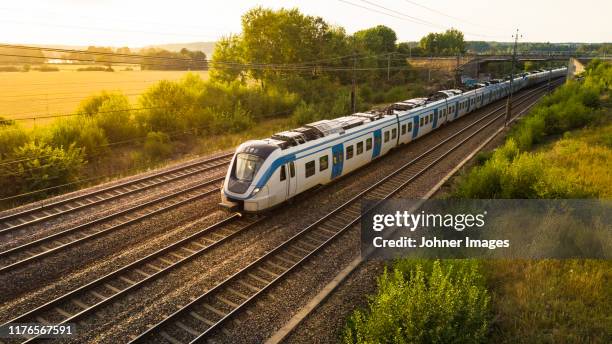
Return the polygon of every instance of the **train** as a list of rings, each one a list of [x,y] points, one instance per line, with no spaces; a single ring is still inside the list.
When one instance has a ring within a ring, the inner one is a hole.
[[[456,89],[441,90],[426,98],[417,98],[395,103],[383,111],[361,112],[329,120],[322,120],[294,129],[277,133],[266,139],[246,141],[238,147],[230,163],[221,191],[221,207],[249,213],[257,213],[271,209],[314,187],[329,183],[383,156],[396,147],[407,144],[490,103],[508,96],[511,83],[513,92],[566,74],[568,68],[557,68],[546,71],[541,70],[517,75],[511,82],[509,78],[479,84],[476,88],[464,91]]]

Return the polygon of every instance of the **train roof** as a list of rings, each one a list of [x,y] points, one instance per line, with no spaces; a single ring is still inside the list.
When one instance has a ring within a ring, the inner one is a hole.
[[[322,120],[307,124],[299,128],[281,132],[273,135],[270,138],[262,140],[270,144],[276,145],[282,149],[287,149],[287,148],[303,144],[310,141],[337,133],[343,133],[347,130],[361,125],[365,123],[374,121],[383,118],[385,114],[378,112],[368,112],[364,113],[358,113],[329,120]]]

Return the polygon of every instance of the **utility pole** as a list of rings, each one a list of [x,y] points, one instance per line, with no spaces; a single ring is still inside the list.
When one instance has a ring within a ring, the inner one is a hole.
[[[431,81],[431,66],[433,62],[433,51],[432,54],[430,56],[430,61],[428,65],[428,83],[432,82]]]
[[[390,63],[391,53],[389,53],[387,57],[387,81],[391,80],[390,79]]]
[[[356,58],[356,54],[354,54],[353,59],[352,81],[351,99],[351,103],[352,113],[356,113],[356,63],[357,59]]]
[[[515,36],[513,36],[515,40],[513,50],[512,58],[510,86],[509,95],[507,99],[506,110],[505,122],[504,126],[508,126],[511,116],[512,106],[513,86],[514,72],[516,56],[517,45],[519,36],[519,31],[517,28]]]
[[[552,74],[551,59],[551,47],[550,42],[547,42],[548,48],[548,67],[549,71],[548,72],[548,80],[547,91],[549,95],[551,92],[551,78]]]

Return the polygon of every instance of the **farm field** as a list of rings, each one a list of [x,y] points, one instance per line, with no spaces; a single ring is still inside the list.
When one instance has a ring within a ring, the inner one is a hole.
[[[21,72],[0,72],[0,115],[12,119],[20,119],[73,112],[85,97],[104,90],[111,91],[120,91],[127,95],[131,102],[135,102],[140,94],[150,86],[156,82],[163,79],[172,80],[180,79],[187,71],[123,71],[121,67],[115,67],[115,72],[91,71],[79,72],[75,70],[63,69],[58,72],[41,72],[37,71]],[[41,120],[25,120],[20,123],[26,127],[50,121],[46,119]],[[196,71],[203,79],[207,79],[208,71]]]

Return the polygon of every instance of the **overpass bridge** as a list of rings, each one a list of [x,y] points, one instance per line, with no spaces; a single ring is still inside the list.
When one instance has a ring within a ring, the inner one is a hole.
[[[455,75],[455,81],[460,83],[462,78],[486,79],[491,74],[487,73],[489,64],[508,62],[512,61],[512,54],[464,54],[466,55],[431,57],[422,56],[416,57],[410,57],[407,59],[409,63],[417,68],[442,71],[449,75]],[[574,52],[523,52],[516,55],[517,61],[522,62],[530,61],[535,62],[565,62],[568,66],[570,76],[581,72],[586,64],[596,58],[607,60],[612,60],[612,57],[604,55],[590,55],[578,54]]]

